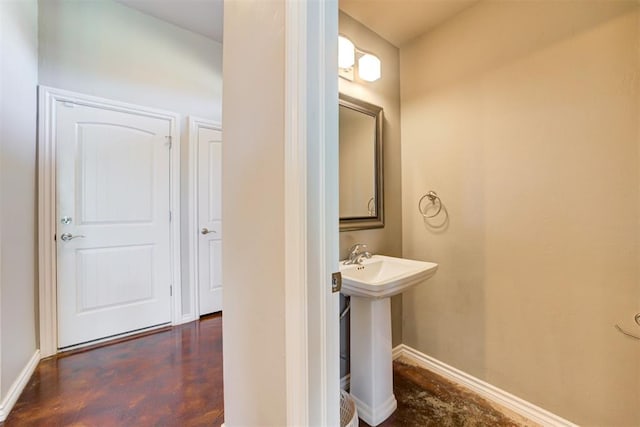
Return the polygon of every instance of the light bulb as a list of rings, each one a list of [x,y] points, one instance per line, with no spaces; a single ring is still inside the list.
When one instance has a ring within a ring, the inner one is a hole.
[[[359,58],[358,65],[358,73],[360,78],[365,81],[372,82],[378,80],[381,76],[381,64],[380,59],[373,55],[369,54],[366,54]]]
[[[350,40],[342,36],[338,36],[338,64],[340,68],[349,68],[353,66],[355,62],[355,46]]]

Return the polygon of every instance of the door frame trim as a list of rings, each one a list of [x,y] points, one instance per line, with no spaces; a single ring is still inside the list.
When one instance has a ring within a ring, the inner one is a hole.
[[[338,1],[308,2],[286,0],[285,5],[285,141],[284,145],[285,243],[285,287],[286,417],[288,425],[339,425],[339,328],[338,295],[331,292],[331,273],[338,270],[339,249],[338,244],[338,72],[337,61]]]
[[[180,261],[180,142],[179,122],[180,115],[176,113],[83,94],[40,85],[38,89],[38,264],[39,308],[39,335],[41,358],[55,355],[58,351],[57,310],[57,285],[56,280],[57,260],[55,236],[56,230],[56,156],[55,129],[56,102],[60,101],[158,118],[168,120],[170,124],[171,147],[170,160],[170,207],[172,216],[170,232],[171,275],[173,290],[171,300],[171,314],[172,324],[181,323],[182,315]]]
[[[309,314],[308,309],[309,292],[307,282],[308,261],[307,250],[307,193],[308,189],[307,176],[307,104],[307,60],[305,47],[307,36],[306,18],[307,8],[306,3],[290,0],[285,3],[285,93],[284,148],[284,213],[285,235],[284,243],[285,251],[285,346],[287,362],[286,367],[286,415],[287,425],[311,425],[310,407],[311,385],[314,381],[310,376]],[[320,392],[318,402],[324,407],[324,392]],[[321,379],[319,383],[315,383],[322,391],[325,387],[325,382]],[[317,425],[328,425],[325,421]],[[315,337],[322,341],[324,337]]]
[[[198,196],[199,174],[199,157],[198,128],[204,128],[222,132],[222,124],[216,121],[193,116],[188,116],[188,149],[189,161],[188,208],[189,258],[189,281],[190,287],[189,310],[187,314],[183,314],[182,322],[186,322],[195,320],[200,316],[199,299],[199,228],[198,213],[199,209]]]

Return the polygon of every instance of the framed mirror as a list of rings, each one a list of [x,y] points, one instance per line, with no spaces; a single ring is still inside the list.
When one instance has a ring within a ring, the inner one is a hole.
[[[384,227],[382,140],[382,132],[383,112],[382,108],[340,93],[339,100],[339,202],[340,231],[367,229]]]

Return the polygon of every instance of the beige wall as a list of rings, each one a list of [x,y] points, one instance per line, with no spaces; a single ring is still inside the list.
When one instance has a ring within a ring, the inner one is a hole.
[[[29,0],[14,1],[0,1],[0,48],[1,58],[0,66],[0,282],[0,403],[5,398],[8,391],[36,350],[36,320],[35,316],[36,298],[35,293],[37,268],[36,263],[36,118],[37,53],[38,49],[37,30],[37,2]]]
[[[222,177],[223,183],[223,269],[225,277],[223,334],[224,342],[225,426],[286,426],[284,266],[284,71],[284,3],[258,0],[240,1],[225,1],[224,50],[224,74],[224,78],[223,123],[225,134]]]
[[[349,247],[356,243],[366,243],[373,253],[400,257],[402,253],[402,216],[400,146],[400,100],[399,49],[360,23],[341,11],[339,15],[339,33],[349,38],[359,49],[373,53],[380,58],[382,66],[381,72],[382,78],[375,82],[364,82],[357,79],[352,82],[339,78],[339,92],[382,107],[384,111],[383,134],[383,150],[385,222],[384,228],[367,230],[340,232],[340,251],[341,259],[346,258]],[[402,303],[401,297],[393,297],[392,302],[392,318],[393,346],[402,343],[402,325],[401,321]],[[344,319],[341,326],[342,347],[345,347],[346,328]]]
[[[403,240],[403,256],[437,262],[441,265],[434,278],[403,295],[403,340],[408,345],[582,425],[640,425],[640,345],[618,333],[612,326],[640,310],[639,259],[639,148],[640,20],[637,2],[533,2],[509,2],[483,1],[401,49]],[[426,227],[415,206],[420,196],[431,189],[438,191],[449,213],[449,227],[439,231]]]
[[[189,252],[188,237],[188,155],[187,116],[192,115],[220,122],[222,105],[222,44],[125,6],[112,0],[94,1],[56,0],[40,0],[39,29],[40,52],[39,73],[39,84],[120,101],[169,110],[181,114],[181,202],[183,311],[189,313],[190,292],[188,280]]]

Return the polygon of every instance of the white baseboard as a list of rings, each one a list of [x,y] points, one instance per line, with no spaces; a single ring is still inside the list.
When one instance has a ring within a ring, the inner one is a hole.
[[[36,350],[34,354],[20,373],[8,391],[7,394],[0,403],[0,422],[5,421],[20,395],[26,386],[40,360],[40,350]]]
[[[348,374],[341,378],[340,382],[340,386],[341,390],[346,390],[349,388],[350,384],[350,374]]]
[[[402,356],[422,367],[442,376],[474,392],[488,400],[492,401],[532,421],[544,426],[561,427],[577,427],[577,425],[550,412],[494,386],[416,350],[408,346],[401,344],[393,349],[392,356],[394,360]]]

